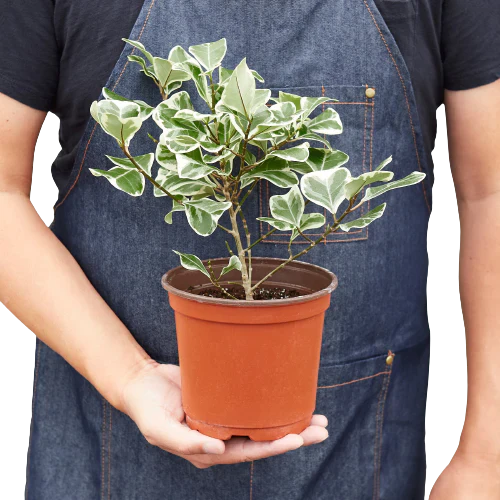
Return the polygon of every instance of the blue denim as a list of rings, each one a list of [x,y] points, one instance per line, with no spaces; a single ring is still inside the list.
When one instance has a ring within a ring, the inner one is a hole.
[[[266,79],[267,88],[312,96],[325,95],[340,101],[323,105],[337,109],[344,123],[345,133],[332,139],[333,146],[350,154],[349,167],[355,175],[371,170],[392,153],[398,179],[417,169],[428,173],[422,184],[386,193],[387,213],[369,228],[329,236],[326,241],[303,259],[334,270],[340,280],[325,321],[316,411],[328,416],[330,437],[325,443],[256,462],[198,470],[184,460],[149,445],[129,418],[110,406],[85,379],[40,341],[37,346],[33,416],[26,497],[31,500],[161,499],[188,500],[420,500],[424,498],[425,464],[424,423],[429,351],[429,333],[426,308],[427,255],[426,236],[431,203],[432,167],[426,161],[413,91],[406,64],[373,0],[264,0],[241,2],[222,0],[147,0],[129,38],[141,40],[152,53],[166,56],[173,45],[187,46],[226,37],[229,45],[224,66],[233,67],[243,58]],[[219,232],[206,239],[195,235],[180,214],[174,214],[175,224],[166,225],[162,219],[171,207],[168,198],[153,198],[151,185],[143,197],[132,198],[91,175],[88,167],[107,169],[110,165],[104,154],[121,155],[116,143],[90,120],[70,179],[57,202],[52,230],[77,260],[94,286],[150,355],[160,362],[178,363],[174,318],[160,283],[162,274],[179,263],[172,248],[207,258],[225,255],[224,234]],[[126,59],[133,49],[125,47],[106,85],[121,94],[157,105],[160,98],[156,87]],[[267,197],[277,189],[262,182],[258,194],[246,202],[251,231],[256,235],[269,231],[254,218],[268,213]],[[275,234],[253,252],[257,256],[285,257],[286,238]],[[153,122],[140,131],[130,146],[133,155],[150,152],[154,147],[146,133],[159,134]],[[385,363],[389,349],[396,354],[392,365]],[[366,87],[375,87],[376,97],[366,98]],[[190,81],[186,89],[195,92]]]

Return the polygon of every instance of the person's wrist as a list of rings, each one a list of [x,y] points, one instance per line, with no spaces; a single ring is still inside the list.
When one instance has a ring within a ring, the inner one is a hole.
[[[500,420],[495,418],[485,420],[481,418],[471,418],[467,417],[465,422],[460,441],[456,454],[460,457],[485,462],[495,463],[500,465],[500,438],[498,435],[498,429],[500,424]]]

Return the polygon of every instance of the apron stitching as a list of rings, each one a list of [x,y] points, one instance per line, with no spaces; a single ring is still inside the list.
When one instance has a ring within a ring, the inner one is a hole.
[[[106,418],[106,402],[103,397],[102,407],[103,405],[103,418],[102,427],[101,460],[101,499],[104,500],[104,495],[105,473],[105,440]]]
[[[111,405],[108,404],[109,410],[109,417],[108,440],[108,500],[111,498],[111,450],[112,428],[112,409]]]
[[[372,108],[371,125],[370,144],[369,167],[370,173],[373,169],[373,150],[374,138],[375,116],[375,98],[372,98],[373,107]],[[367,207],[368,212],[371,207],[371,200],[368,200]],[[370,230],[369,225],[366,229],[366,234],[368,239]]]
[[[364,381],[388,374],[386,369],[385,371],[381,372],[368,376],[356,379],[347,382],[326,386],[318,386],[317,389],[330,389],[345,386]]]
[[[373,489],[372,500],[376,500],[376,487],[377,483],[376,472],[378,468],[377,466],[378,462],[378,452],[379,432],[380,426],[379,428],[380,413],[381,401],[383,392],[384,384],[379,393],[377,405],[377,410],[375,420],[376,427],[374,447],[374,464],[373,471],[374,469],[373,484]]]
[[[250,465],[250,487],[249,500],[253,500],[253,484],[254,466],[254,461],[252,461]]]
[[[378,443],[376,443],[375,465],[374,476],[374,487],[373,500],[380,500],[380,479],[382,455],[383,429],[385,410],[385,405],[387,398],[388,392],[392,371],[392,364],[387,372],[386,370],[387,375],[381,392],[381,396],[379,400],[380,406],[380,411],[378,417],[378,431],[377,435],[378,439]]]
[[[92,140],[96,130],[98,124],[96,123],[93,128],[86,145],[76,178],[68,190],[63,198],[54,208],[54,212],[64,203],[69,195],[75,187],[79,180],[90,144]],[[147,14],[141,30],[137,39],[140,40],[143,34],[151,13],[151,11],[156,1],[157,0],[152,0]],[[128,58],[115,83],[112,88],[113,92],[114,91],[122,77],[124,72],[127,67],[129,63]],[[135,52],[135,46],[131,52],[132,55]]]
[[[411,112],[411,108],[408,96],[406,85],[396,60],[377,22],[374,15],[367,2],[367,0],[363,0],[364,4],[370,15],[374,24],[376,27],[384,44],[395,67],[402,85],[407,107],[410,124],[412,133],[415,150],[418,166],[420,171],[423,172],[418,147],[415,129]],[[422,186],[425,202],[430,214],[431,210],[424,182]]]
[[[29,496],[29,478],[30,474],[31,452],[33,432],[34,415],[35,405],[35,401],[37,390],[38,378],[41,352],[43,345],[42,341],[38,341],[36,350],[35,369],[33,390],[32,405],[32,419],[30,427],[30,432],[28,452],[27,463],[26,494],[26,498],[30,497]]]

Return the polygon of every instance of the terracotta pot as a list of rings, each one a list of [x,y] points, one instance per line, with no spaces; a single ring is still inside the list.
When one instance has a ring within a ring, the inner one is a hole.
[[[169,293],[169,300],[175,315],[182,384],[182,399],[188,425],[204,434],[224,440],[234,436],[246,436],[255,441],[275,440],[290,433],[300,433],[309,425],[315,406],[324,314],[330,303],[330,295],[337,285],[336,276],[326,269],[306,263],[296,261],[276,273],[266,285],[293,288],[302,291],[305,295],[294,298],[270,301],[237,301],[198,296],[186,291],[189,287],[209,287],[208,280],[202,273],[189,271],[179,266],[163,275],[162,284]],[[283,260],[270,258],[252,258],[253,278],[256,283]],[[216,276],[227,263],[228,259],[213,259],[212,265]],[[230,282],[242,277],[234,271],[224,277]]]

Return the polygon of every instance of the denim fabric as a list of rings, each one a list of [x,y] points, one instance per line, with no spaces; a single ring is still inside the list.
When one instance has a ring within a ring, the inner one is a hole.
[[[340,102],[324,104],[338,110],[346,128],[343,135],[334,137],[332,144],[352,156],[348,166],[355,175],[371,169],[392,153],[397,178],[419,169],[429,174],[423,184],[385,194],[386,215],[369,228],[331,236],[303,259],[327,267],[336,273],[340,281],[326,316],[316,411],[328,415],[330,438],[323,444],[262,461],[198,470],[188,463],[147,444],[132,421],[112,407],[62,359],[42,343],[38,344],[27,494],[29,500],[159,499],[249,500],[423,500],[425,474],[424,421],[429,351],[426,294],[427,261],[426,236],[431,203],[432,173],[426,162],[412,87],[407,67],[373,0],[313,0],[306,2],[259,0],[240,2],[224,0],[146,1],[130,37],[141,40],[154,54],[166,55],[173,45],[187,46],[227,37],[229,50],[224,65],[232,68],[244,57],[266,80],[266,87],[311,96],[324,94]],[[120,156],[117,144],[90,120],[69,182],[58,201],[52,230],[75,257],[95,287],[152,357],[167,363],[178,363],[173,314],[159,280],[165,271],[178,264],[173,248],[208,258],[225,255],[224,233],[206,239],[195,235],[180,214],[174,214],[175,223],[167,226],[162,219],[171,206],[167,198],[154,199],[150,185],[142,198],[132,198],[91,175],[88,168],[109,168],[105,154]],[[157,88],[126,59],[133,49],[126,46],[111,75],[107,86],[126,96],[158,104]],[[254,236],[269,230],[254,218],[268,213],[267,197],[276,189],[262,182],[259,192],[245,203]],[[275,235],[254,250],[257,256],[285,257],[285,237]],[[131,143],[131,154],[138,155],[154,149],[147,132],[158,134],[154,124],[147,125]],[[393,365],[385,364],[388,350],[397,353]],[[376,96],[370,99],[365,96],[367,86],[376,88]]]

